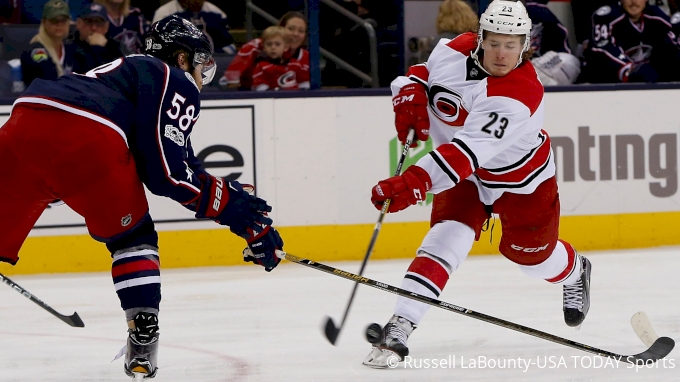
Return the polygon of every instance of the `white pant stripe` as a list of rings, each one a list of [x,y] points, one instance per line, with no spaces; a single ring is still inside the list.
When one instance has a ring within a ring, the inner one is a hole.
[[[132,287],[149,284],[157,283],[161,283],[160,276],[149,276],[145,277],[136,278],[119,282],[114,284],[115,290],[117,291],[125,288]]]

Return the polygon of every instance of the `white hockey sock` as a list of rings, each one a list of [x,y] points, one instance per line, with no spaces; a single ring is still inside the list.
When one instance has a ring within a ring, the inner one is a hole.
[[[437,224],[430,229],[417,252],[417,256],[411,264],[401,284],[401,288],[413,292],[429,297],[438,298],[450,275],[466,258],[474,241],[475,233],[469,226],[455,221],[446,221]],[[401,316],[418,325],[431,306],[403,297],[398,297],[394,312],[397,316]]]
[[[531,266],[520,265],[519,267],[523,272],[531,277],[544,279],[549,282],[556,284],[570,285],[576,282],[580,276],[582,268],[582,264],[579,256],[570,244],[559,239],[551,255],[543,262],[539,264]]]

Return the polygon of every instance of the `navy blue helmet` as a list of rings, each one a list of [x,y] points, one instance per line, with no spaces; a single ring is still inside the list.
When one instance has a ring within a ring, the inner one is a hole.
[[[210,41],[205,34],[189,21],[176,15],[171,15],[153,24],[145,40],[145,53],[158,58],[173,66],[177,66],[176,57],[179,51],[184,51],[190,54],[190,61],[192,64],[192,70],[199,65],[203,65],[202,72],[202,82],[204,85],[211,82],[216,72],[216,67],[212,55],[213,49]]]

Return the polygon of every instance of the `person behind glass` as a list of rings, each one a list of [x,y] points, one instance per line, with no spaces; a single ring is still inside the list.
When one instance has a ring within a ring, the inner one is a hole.
[[[647,0],[621,0],[619,4],[602,6],[593,14],[592,34],[589,45],[584,54],[584,63],[581,81],[595,83],[640,82],[663,82],[680,80],[680,50],[668,16],[659,7],[647,4]]]
[[[468,3],[462,0],[444,0],[440,6],[436,22],[436,29],[438,34],[432,42],[430,52],[431,52],[441,39],[453,39],[459,35],[466,32],[477,32],[479,24],[478,18],[476,14]]]
[[[55,79],[72,72],[74,64],[74,56],[75,50],[72,44],[67,43],[66,39],[69,33],[70,11],[67,3],[62,0],[50,0],[44,5],[39,32],[30,41],[31,45],[30,50],[22,53],[21,58],[22,78],[27,87],[35,78],[50,79]]]
[[[75,34],[74,42],[76,49],[75,56],[76,64],[74,71],[82,74],[103,64],[114,60],[123,56],[119,44],[116,40],[106,37],[110,25],[105,8],[99,4],[93,3],[83,11],[76,21],[77,32]]]
[[[190,21],[208,36],[215,51],[230,54],[235,54],[237,50],[235,46],[233,37],[230,33],[226,13],[212,3],[204,0],[173,0],[158,8],[154,15],[153,23],[169,15],[175,14]]]
[[[94,0],[94,2],[105,7],[109,26],[106,36],[109,39],[113,39],[119,43],[121,52],[125,55],[140,53],[143,51],[142,40],[148,30],[148,24],[144,16],[140,10],[130,5],[130,0]]]
[[[285,29],[280,26],[270,26],[263,31],[262,38],[263,50],[261,54],[264,57],[260,59],[253,70],[252,89],[257,91],[274,90],[295,90],[303,88],[309,88],[309,82],[298,84],[297,77],[297,73],[301,71],[299,63],[285,59],[284,54],[288,49],[288,45],[286,41],[286,36]]]
[[[309,52],[302,45],[305,39],[307,30],[307,22],[305,16],[299,12],[292,11],[283,15],[279,21],[278,25],[284,28],[286,35],[285,40],[288,45],[288,49],[284,54],[284,58],[288,59],[289,64],[299,65],[299,71],[297,75],[297,79],[298,83],[304,86],[305,83],[309,83]],[[263,49],[262,38],[257,38],[247,43],[238,51],[237,55],[227,68],[224,75],[220,80],[220,85],[224,87],[237,88],[240,90],[251,90],[253,83],[252,84],[253,70],[257,64],[258,58]]]

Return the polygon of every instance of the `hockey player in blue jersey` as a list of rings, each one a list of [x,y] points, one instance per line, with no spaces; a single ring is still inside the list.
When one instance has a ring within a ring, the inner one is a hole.
[[[113,258],[112,271],[113,282],[129,326],[124,368],[128,375],[135,378],[151,378],[156,375],[159,332],[158,311],[161,298],[158,239],[149,211],[143,184],[154,194],[171,198],[195,213],[195,217],[215,220],[246,240],[249,251],[245,259],[263,265],[268,272],[280,262],[273,252],[283,247],[283,242],[267,214],[271,209],[264,200],[251,195],[237,182],[215,177],[205,171],[193,153],[190,135],[200,112],[199,92],[202,86],[210,82],[216,70],[211,54],[211,47],[205,35],[189,22],[176,16],[171,16],[154,24],[145,42],[145,55],[130,56],[118,59],[81,75],[68,75],[54,81],[36,80],[15,103],[9,120],[0,129],[0,212],[0,260],[14,264],[18,261],[18,252],[29,232],[49,202],[59,198],[85,218],[90,236],[105,243]]]
[[[680,80],[680,51],[668,16],[656,5],[648,5],[646,0],[623,0],[616,4],[603,6],[596,10],[592,18],[592,34],[588,47],[584,53],[585,59],[581,81],[595,83],[636,82],[660,82]]]

